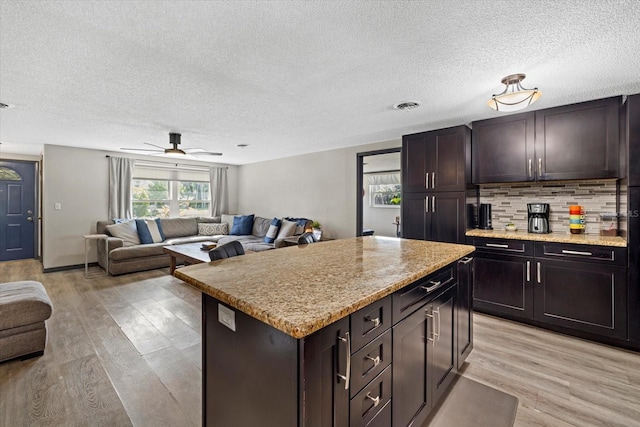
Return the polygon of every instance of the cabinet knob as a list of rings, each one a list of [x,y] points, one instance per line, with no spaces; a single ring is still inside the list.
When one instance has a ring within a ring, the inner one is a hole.
[[[373,318],[372,318],[368,316],[366,318],[365,316],[365,321],[372,322],[374,326],[375,327],[379,326],[381,322],[380,321],[379,317]]]

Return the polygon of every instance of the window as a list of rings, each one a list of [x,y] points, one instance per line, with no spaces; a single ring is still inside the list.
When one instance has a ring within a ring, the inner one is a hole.
[[[6,167],[0,167],[0,180],[15,181],[21,181],[22,179],[18,173],[11,169]]]
[[[186,182],[178,181],[134,179],[132,183],[132,204],[134,217],[140,218],[147,217],[158,217],[162,218],[175,217],[208,216],[210,212],[209,182]]]
[[[375,185],[370,185],[370,207],[399,207],[401,200],[401,184],[377,184]]]

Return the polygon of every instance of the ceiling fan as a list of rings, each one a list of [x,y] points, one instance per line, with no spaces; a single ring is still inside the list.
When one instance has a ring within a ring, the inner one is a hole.
[[[181,144],[181,134],[177,133],[169,133],[170,138],[169,142],[171,146],[170,148],[166,148],[153,144],[145,142],[144,144],[156,147],[155,149],[129,148],[121,148],[121,150],[135,153],[152,155],[157,156],[162,156],[164,155],[173,157],[178,156],[221,156],[223,153],[215,152],[211,152],[201,148],[189,148],[181,149],[177,146]]]

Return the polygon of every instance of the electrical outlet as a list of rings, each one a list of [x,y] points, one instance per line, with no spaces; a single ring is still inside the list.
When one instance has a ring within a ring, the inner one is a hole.
[[[236,331],[235,316],[235,312],[232,310],[226,307],[221,304],[218,304],[218,319],[220,323],[221,323],[230,329],[235,332]]]
[[[61,203],[55,203],[54,206],[54,210],[61,210]]]

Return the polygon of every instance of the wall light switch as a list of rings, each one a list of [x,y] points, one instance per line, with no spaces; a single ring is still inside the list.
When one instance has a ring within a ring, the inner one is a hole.
[[[220,323],[221,323],[230,329],[235,332],[236,331],[235,316],[235,312],[232,310],[226,307],[221,304],[218,304],[218,319]]]
[[[61,203],[55,203],[54,206],[54,210],[61,210]]]

